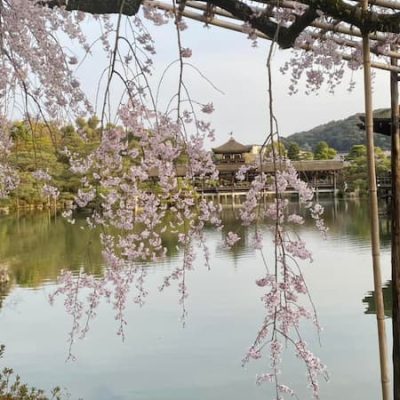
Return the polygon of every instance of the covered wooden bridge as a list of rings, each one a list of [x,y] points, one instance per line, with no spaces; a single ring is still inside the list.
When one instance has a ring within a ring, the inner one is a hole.
[[[227,142],[220,146],[212,149],[214,157],[219,173],[219,177],[218,181],[215,185],[197,186],[202,193],[220,193],[224,194],[233,193],[239,194],[247,191],[255,177],[261,172],[273,174],[274,170],[274,164],[270,161],[266,161],[263,147],[258,145],[243,145],[231,137]],[[338,178],[342,172],[345,165],[344,161],[338,160],[304,160],[302,161],[292,161],[292,164],[298,172],[303,180],[310,183],[318,193],[338,193]],[[244,165],[248,167],[244,179],[240,180],[237,177],[238,170]],[[295,193],[294,188],[288,188],[288,193]],[[285,168],[284,162],[281,168]]]
[[[310,183],[317,193],[331,193],[335,195],[339,192],[338,182],[345,166],[345,162],[340,160],[309,160],[305,161],[293,161],[292,164],[298,172],[303,180]],[[245,174],[245,180],[239,180],[236,176],[243,163],[227,163],[225,162],[217,164],[219,175],[218,182],[214,185],[202,186],[198,184],[198,190],[205,194],[220,193],[224,194],[233,193],[239,194],[248,191],[253,180],[260,172],[269,173],[274,173],[274,164],[271,162],[263,162],[262,166],[250,168]],[[294,189],[288,187],[287,193],[297,193]]]
[[[251,183],[261,172],[268,174],[273,174],[275,169],[273,162],[264,159],[263,150],[262,146],[258,145],[243,145],[231,137],[226,143],[216,148],[212,149],[214,160],[219,173],[216,181],[211,182],[207,179],[195,178],[195,187],[198,192],[204,195],[211,195],[238,196],[243,195],[250,189]],[[342,174],[346,163],[341,160],[304,160],[300,161],[290,161],[303,180],[311,185],[315,190],[317,194],[323,193],[338,194],[340,185],[342,181]],[[182,177],[186,175],[187,171],[187,166],[183,164],[176,166],[176,173],[178,177]],[[158,172],[155,168],[150,174],[150,179],[156,182],[158,178]],[[245,167],[244,179],[239,179],[237,175],[241,167]],[[294,189],[289,187],[286,193],[298,193]],[[282,161],[281,169],[285,169],[285,163]],[[268,194],[267,187],[264,194]]]

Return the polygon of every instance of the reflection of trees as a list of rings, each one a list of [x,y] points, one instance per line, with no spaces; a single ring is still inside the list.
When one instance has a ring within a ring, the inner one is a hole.
[[[223,209],[222,216],[223,225],[222,232],[224,238],[229,232],[233,232],[237,234],[241,237],[241,240],[233,247],[233,251],[239,251],[249,246],[248,239],[249,229],[240,223],[240,219],[239,208],[227,207]]]
[[[223,227],[221,231],[221,244],[229,230],[236,233],[242,238],[231,250],[227,250],[232,254],[238,254],[248,247],[247,238],[248,238],[247,227],[242,226],[240,223],[239,208],[228,207],[224,207],[222,213],[222,219]],[[168,213],[164,219],[164,223],[167,227],[167,230],[161,235],[162,243],[167,249],[167,253],[168,257],[176,256],[179,252],[177,233],[168,232],[168,227],[170,222],[177,223],[173,213]],[[204,231],[208,233],[215,232],[215,227],[206,223]],[[183,232],[185,227],[181,226],[177,231]]]
[[[392,281],[388,281],[383,287],[384,307],[385,315],[391,318],[392,316],[393,301],[392,300]],[[374,291],[369,291],[362,301],[367,307],[364,314],[376,314],[376,311],[374,295],[375,295]]]
[[[360,200],[342,201],[338,202],[338,210],[336,219],[334,224],[332,224],[332,230],[341,234],[355,237],[369,243],[370,241],[370,223],[368,205],[367,200],[362,199]],[[390,225],[389,218],[383,207],[380,217],[380,231],[381,241],[383,246],[389,246],[391,238]]]
[[[331,235],[338,237],[352,237],[367,244],[370,242],[370,224],[368,207],[368,203],[366,199],[351,199],[347,200],[339,199],[334,199],[330,196],[320,196],[319,202],[323,206],[325,211],[323,217]],[[224,233],[231,231],[238,233],[241,237],[245,237],[248,231],[246,228],[239,226],[239,207],[225,207],[223,213]],[[295,213],[304,217],[305,221],[304,225],[295,227],[299,232],[311,230],[315,224],[310,215],[309,211],[299,204],[297,200],[297,196],[291,196],[289,207],[289,213]],[[380,225],[381,241],[384,246],[389,246],[391,237],[390,224],[390,219],[383,209],[380,218]],[[248,243],[244,240],[241,245],[245,247]],[[267,199],[266,204],[272,201]]]
[[[222,217],[223,227],[221,231],[221,244],[229,232],[233,232],[237,234],[241,238],[231,249],[225,248],[222,244],[218,247],[217,252],[225,253],[223,255],[233,259],[235,266],[237,261],[251,246],[250,240],[251,234],[254,230],[254,227],[251,228],[243,226],[240,222],[239,208],[235,207],[225,207],[223,210]]]
[[[12,282],[9,272],[9,268],[7,264],[0,264],[0,309],[2,308],[3,302],[11,290]],[[0,356],[1,358],[1,353]]]
[[[0,260],[7,265],[10,276],[13,282],[18,285],[32,287],[40,286],[44,281],[54,281],[59,274],[61,269],[70,269],[76,271],[82,267],[88,272],[101,275],[102,267],[101,247],[98,237],[98,232],[80,228],[84,224],[83,220],[77,221],[76,225],[71,225],[62,218],[50,218],[47,213],[33,213],[19,216],[7,216],[1,217],[0,231]],[[321,202],[325,209],[325,220],[332,236],[341,237],[354,237],[369,244],[369,235],[370,225],[367,209],[367,202],[362,200],[353,200],[349,201],[326,199],[320,198]],[[229,231],[237,233],[242,239],[230,250],[221,246],[216,250],[230,258],[235,259],[245,253],[251,251],[251,240],[254,230],[242,226],[239,221],[239,206],[226,206],[223,211],[223,228],[221,232],[221,242]],[[173,214],[167,215],[165,223],[167,230],[162,235],[162,241],[168,252],[168,256],[175,256],[179,251],[177,247],[177,234],[168,232],[169,221],[174,219]],[[314,222],[308,217],[309,213],[293,198],[290,204],[290,212],[297,213],[304,216],[306,220],[304,225],[296,227],[300,234],[313,228]],[[390,239],[390,222],[385,214],[381,219],[381,231],[383,243],[388,243]],[[11,288],[0,288],[0,295],[4,297]],[[265,233],[266,225],[259,224],[260,229]],[[215,232],[214,228],[209,227],[210,233]]]
[[[89,272],[97,274],[101,272],[102,259],[100,245],[95,232],[70,224],[62,218],[52,219],[46,213],[22,215],[18,218],[14,216],[2,217],[0,227],[0,240],[2,244],[0,251],[0,260],[9,265],[8,272],[15,283],[22,286],[37,287],[45,281],[54,281],[59,274],[61,269],[77,270],[82,267]]]
[[[338,199],[333,199],[330,196],[320,197],[319,201],[325,210],[323,217],[325,222],[329,229],[328,235],[332,237],[343,238],[354,238],[358,242],[363,242],[368,246],[370,242],[370,224],[368,206],[367,200],[361,199],[352,199],[348,200]],[[222,216],[224,226],[221,234],[222,240],[229,231],[237,233],[241,238],[230,251],[222,248],[221,247],[220,251],[229,253],[235,257],[248,250],[251,245],[251,237],[254,231],[254,227],[249,229],[240,225],[239,208],[239,204],[235,205],[225,205]],[[305,224],[294,227],[300,235],[307,231],[315,231],[315,223],[310,216],[309,210],[305,209],[297,200],[297,196],[290,196],[289,213],[295,213],[301,215],[305,220]],[[385,212],[380,216],[381,240],[383,246],[389,246],[391,234],[390,229],[390,219]],[[266,224],[259,224],[259,227],[265,234]],[[266,204],[270,203],[272,199],[266,199]]]
[[[220,232],[220,241],[216,251],[220,254],[235,261],[243,254],[251,250],[251,237],[255,227],[247,227],[242,225],[240,221],[240,212],[239,214],[240,207],[238,206],[225,205],[223,208],[221,217],[223,226]],[[231,248],[224,247],[224,241],[228,232],[233,232],[240,236],[241,239]],[[211,227],[206,227],[205,231],[211,232],[215,232],[215,228]],[[265,228],[261,225],[259,225],[261,229]]]
[[[167,250],[167,254],[170,258],[171,257],[175,256],[179,252],[177,247],[178,245],[178,240],[177,233],[173,233],[168,229],[168,225],[169,227],[171,222],[172,223],[176,222],[175,217],[173,213],[168,212],[165,217],[163,221],[163,225],[167,227],[166,231],[165,232],[161,234],[162,244]],[[179,227],[175,229],[180,232],[181,231],[183,231],[183,229],[181,226],[181,230],[179,231]]]
[[[347,200],[337,199],[334,200],[330,197],[320,197],[320,202],[323,206],[325,210],[323,217],[326,224],[329,228],[330,234],[339,237],[351,237],[368,244],[370,243],[370,221],[369,216],[368,203],[366,199],[351,199]],[[391,235],[390,226],[390,219],[383,206],[380,218],[380,233],[383,247],[390,246]],[[308,229],[314,224],[310,217],[309,219],[307,210],[303,210],[298,213],[307,219],[304,225],[304,229]]]
[[[6,282],[4,282],[0,283],[0,311],[1,309],[4,301],[10,292],[12,287],[12,282],[10,281]]]

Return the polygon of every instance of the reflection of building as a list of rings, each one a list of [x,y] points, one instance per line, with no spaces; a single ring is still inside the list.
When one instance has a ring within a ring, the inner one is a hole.
[[[388,281],[382,288],[384,304],[384,312],[386,317],[392,317],[393,302],[392,289],[392,281]],[[367,307],[364,314],[376,314],[375,295],[374,291],[369,291],[362,301]]]

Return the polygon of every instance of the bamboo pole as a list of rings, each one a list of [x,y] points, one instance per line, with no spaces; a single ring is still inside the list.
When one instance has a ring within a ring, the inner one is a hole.
[[[392,181],[392,195],[391,202],[392,220],[391,224],[392,244],[392,297],[393,301],[392,318],[393,348],[392,356],[393,360],[393,396],[394,400],[400,400],[400,305],[400,192],[400,147],[399,124],[399,109],[398,74],[393,72],[390,75],[391,101],[391,159]],[[392,65],[397,65],[397,60],[391,59]]]
[[[373,130],[373,116],[372,99],[371,76],[371,66],[370,47],[368,33],[364,33],[363,38],[363,55],[364,77],[365,113],[365,124],[367,140],[367,155],[368,173],[369,195],[370,218],[371,224],[371,241],[375,299],[377,314],[376,312],[378,330],[379,352],[381,377],[382,395],[382,400],[388,400],[391,398],[390,393],[390,383],[387,352],[387,347],[385,327],[384,305],[383,298],[381,277],[380,254],[380,244],[379,223],[378,206],[377,191],[375,167],[375,156]],[[368,6],[368,0],[363,0],[362,5],[363,11],[367,10]]]

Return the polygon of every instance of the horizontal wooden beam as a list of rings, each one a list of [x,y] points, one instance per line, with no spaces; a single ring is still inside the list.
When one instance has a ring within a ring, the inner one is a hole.
[[[369,5],[373,5],[378,6],[384,8],[396,10],[400,10],[400,2],[395,0],[370,0],[368,1]],[[360,3],[360,0],[349,0],[358,3]]]
[[[341,33],[348,36],[362,38],[362,34],[358,28],[346,25],[340,23],[336,24],[324,22],[319,20],[316,20],[309,25],[316,28],[334,33]],[[198,1],[190,1],[185,2],[185,6],[207,12],[207,5]],[[215,6],[213,12],[217,15],[227,18],[238,20],[240,20],[228,12]],[[381,33],[370,34],[370,40],[381,41],[386,39],[388,35]],[[295,8],[295,2],[288,0],[282,0],[279,5],[284,8]],[[400,58],[400,53],[392,51],[388,51],[385,56],[396,58]],[[253,10],[256,12],[262,12],[261,8]],[[347,39],[338,38],[337,42],[343,41]],[[371,51],[377,54],[372,45]],[[351,47],[357,47],[354,43],[353,45],[348,45]]]
[[[201,22],[226,29],[242,33],[244,33],[243,26],[224,20],[218,19],[214,17],[210,18],[205,17],[204,15],[187,9],[184,9],[181,13],[182,16]],[[160,1],[149,0],[145,0],[143,3],[145,6],[154,7],[170,12],[175,12],[175,8],[170,4],[165,3]],[[373,62],[371,67],[378,69],[400,73],[400,67],[394,66],[387,64],[379,62]],[[255,30],[254,33],[258,38],[263,39],[271,40],[271,38],[259,31]],[[350,55],[342,52],[338,52],[338,55],[347,61],[352,61],[353,57]],[[313,46],[304,45],[299,47],[306,51],[313,51]]]

